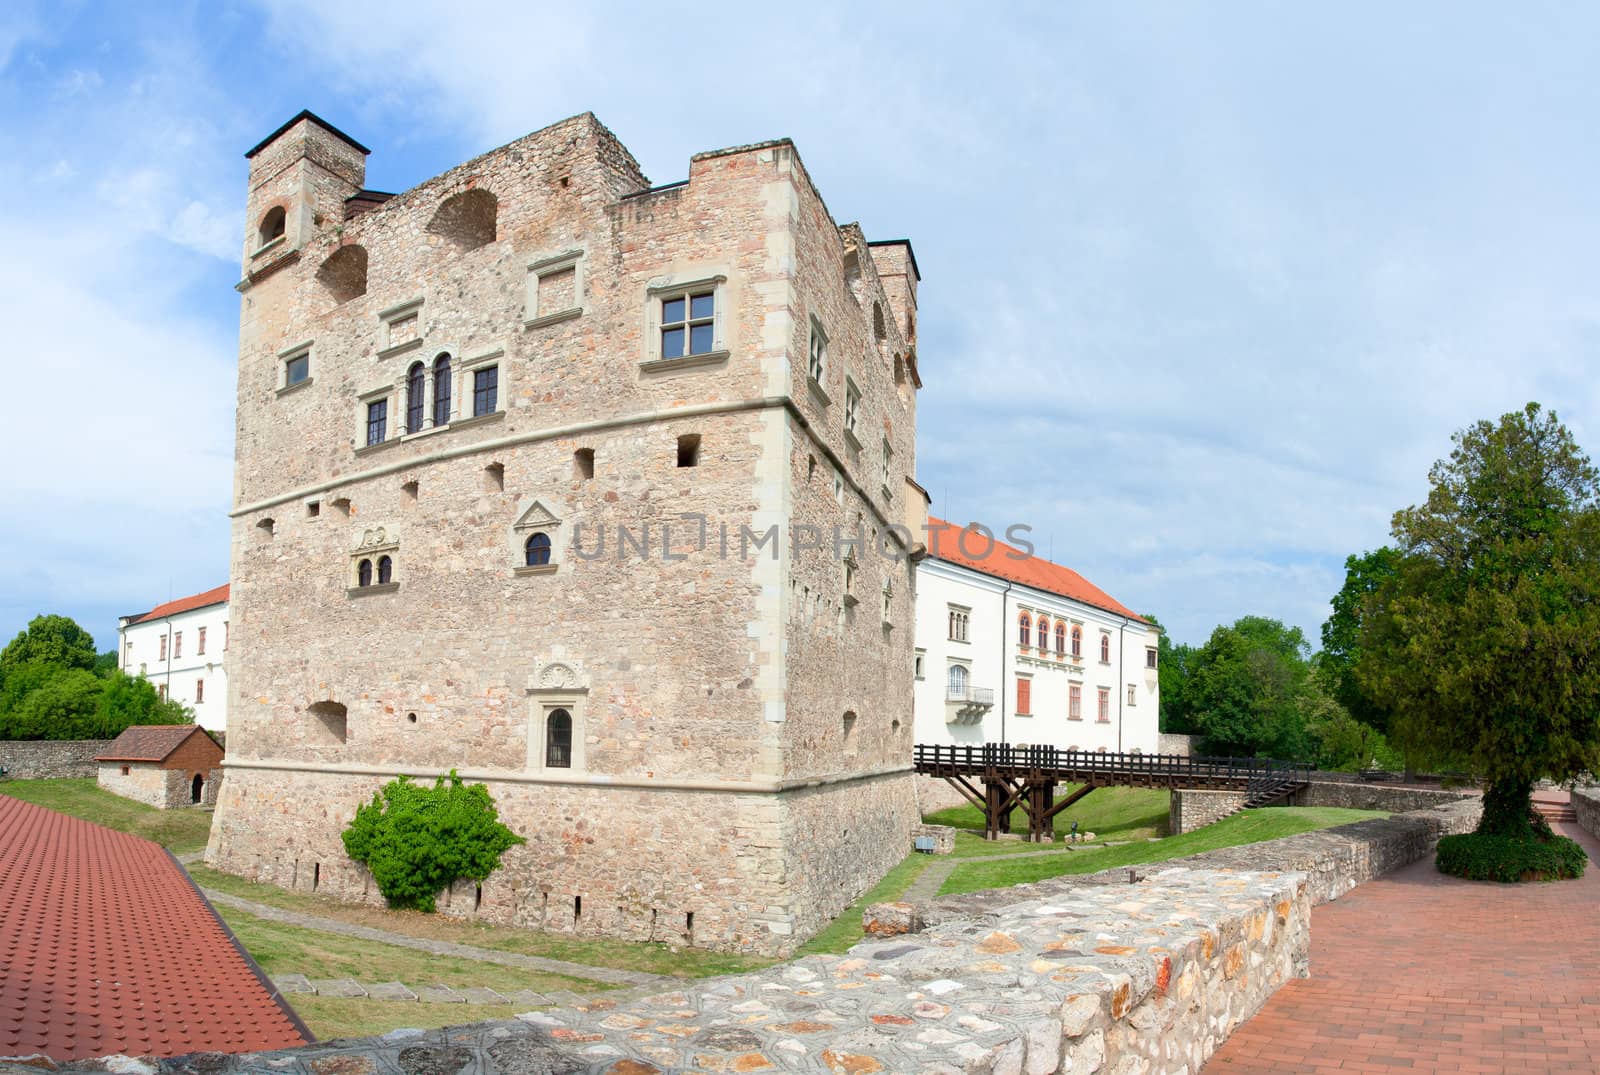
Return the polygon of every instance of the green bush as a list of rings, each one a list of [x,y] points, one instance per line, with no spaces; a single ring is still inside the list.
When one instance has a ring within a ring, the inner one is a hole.
[[[383,787],[368,804],[361,806],[342,838],[349,857],[366,865],[390,906],[434,912],[437,893],[458,879],[483,880],[499,866],[503,852],[526,841],[502,824],[485,784],[465,785],[452,769],[448,785],[442,776],[431,789],[402,776]]]
[[[1530,838],[1470,833],[1442,837],[1438,843],[1436,865],[1440,872],[1468,879],[1509,883],[1582,877],[1588,858],[1581,846],[1571,839],[1554,835]]]

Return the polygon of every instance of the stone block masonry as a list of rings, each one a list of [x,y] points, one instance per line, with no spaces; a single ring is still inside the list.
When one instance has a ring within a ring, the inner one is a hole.
[[[488,881],[449,892],[446,913],[552,929],[783,955],[826,924],[906,854],[917,815],[910,766],[913,573],[899,526],[915,469],[915,274],[907,243],[869,244],[859,226],[835,222],[790,142],[776,141],[694,155],[685,182],[652,189],[625,147],[590,113],[548,126],[393,196],[363,190],[366,151],[319,119],[302,115],[251,152],[243,261],[230,600],[229,755],[206,861],[229,872],[355,899],[378,899],[338,838],[359,805],[399,773],[429,779],[452,768],[491,787],[504,821],[527,840]],[[862,535],[851,570],[835,552],[835,532]],[[797,529],[826,538],[804,550]],[[741,535],[772,537],[752,550]]]
[[[110,745],[111,740],[24,741],[0,740],[0,767],[5,767],[7,779],[91,778],[96,776],[97,765],[94,759]]]
[[[1065,901],[1014,898],[980,920],[952,921],[912,937],[867,941],[842,956],[813,956],[752,975],[715,979],[679,991],[524,1015],[513,1021],[327,1043],[271,1054],[205,1057],[206,1070],[216,1072],[269,1070],[294,1075],[339,1071],[583,1072],[634,1075],[662,1072],[916,1072],[934,1075],[1009,1075],[1092,1072],[1194,1073],[1228,1035],[1290,979],[1307,976],[1311,898],[1299,875],[1171,869],[1132,885],[1086,887]]]
[[[1571,793],[1571,803],[1579,825],[1592,836],[1600,837],[1600,789],[1591,787],[1587,788],[1574,788]]]
[[[1191,789],[1174,789],[1170,794],[1168,832],[1175,835],[1203,827],[1230,816],[1245,808],[1246,796],[1244,792]]]

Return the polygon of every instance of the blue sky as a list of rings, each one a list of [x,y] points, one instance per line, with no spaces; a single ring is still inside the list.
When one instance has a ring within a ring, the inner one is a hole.
[[[1392,511],[1423,498],[1427,471],[1460,426],[1537,400],[1556,409],[1590,451],[1600,448],[1600,186],[1592,118],[1600,114],[1600,13],[1575,6],[1148,4],[815,4],[767,15],[751,5],[699,4],[681,11],[602,4],[328,4],[289,0],[187,6],[10,3],[0,13],[0,317],[5,327],[9,419],[0,425],[0,638],[43,610],[70,613],[109,647],[118,615],[215,585],[226,577],[244,150],[305,106],[371,146],[368,186],[397,191],[553,120],[591,109],[631,148],[654,183],[682,179],[694,151],[791,135],[835,214],[877,238],[912,237],[921,267],[919,473],[944,518],[1033,525],[1036,544],[1190,642],[1245,613],[1278,616],[1316,636],[1348,554],[1383,543]]]

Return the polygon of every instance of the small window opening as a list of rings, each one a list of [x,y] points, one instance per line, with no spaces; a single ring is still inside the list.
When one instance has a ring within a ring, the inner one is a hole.
[[[121,775],[126,776],[130,775],[130,766],[126,765],[121,765]]]
[[[284,235],[286,230],[286,210],[280,206],[274,206],[263,216],[258,233],[259,241],[258,245],[263,246]]]
[[[340,512],[343,516],[348,517],[352,514],[351,501],[347,498],[342,497],[336,499],[331,502],[334,509]]]
[[[409,499],[414,501],[418,498],[419,484],[417,480],[411,480],[402,484],[401,488],[404,495]]]
[[[486,491],[494,492],[503,491],[504,487],[504,473],[505,469],[503,464],[496,462],[488,465],[484,469]]]
[[[691,911],[686,913],[685,920],[685,933],[691,942],[693,938],[694,918],[694,912]]]
[[[585,480],[592,479],[594,475],[594,464],[595,454],[593,448],[580,448],[574,452],[574,477],[578,480]]]
[[[275,522],[271,517],[261,519],[256,525],[257,531],[263,539],[270,540],[275,534]]]
[[[525,543],[525,566],[532,567],[545,566],[549,564],[551,559],[551,540],[547,533],[537,532],[529,537]]]
[[[415,712],[409,712],[407,715],[407,719],[409,723],[415,724],[419,718]]]
[[[582,910],[582,903],[581,896],[574,896],[574,918],[575,922],[581,918]]]
[[[475,884],[474,905],[475,912],[481,908],[483,895],[483,887],[481,883]]]
[[[313,864],[312,889],[314,892],[319,888],[320,882],[320,862]]]
[[[807,479],[814,477],[817,467],[815,456],[808,454],[807,467]]]
[[[373,569],[373,562],[369,559],[363,559],[358,563],[357,582],[358,587],[366,587],[372,585]]]
[[[317,518],[320,514],[320,501],[311,501],[306,504],[306,513],[308,518]]]
[[[377,579],[379,585],[388,585],[392,580],[392,561],[391,557],[384,555],[379,558],[377,566]]]
[[[570,713],[565,709],[558,708],[550,712],[547,719],[546,738],[546,767],[551,768],[570,768],[572,764],[571,752],[572,730],[572,719]]]
[[[856,738],[857,715],[853,712],[847,712],[843,716],[843,727],[844,749],[845,753],[854,753],[857,745]]]
[[[687,434],[679,437],[677,443],[677,467],[681,468],[694,467],[698,465],[701,437],[697,434]]]

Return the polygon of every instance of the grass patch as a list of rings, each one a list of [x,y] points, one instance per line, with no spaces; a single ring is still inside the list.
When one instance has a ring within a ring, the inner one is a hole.
[[[285,998],[320,1041],[381,1035],[400,1028],[431,1029],[491,1020],[505,1020],[523,1012],[527,1008],[510,1005],[437,1004],[391,1002],[294,994]]]
[[[898,900],[934,860],[935,856],[913,853],[888,872],[883,879],[838,916],[831,924],[796,951],[796,956],[842,953],[863,939],[864,933],[862,918],[863,911],[870,904]]]
[[[1110,868],[1162,861],[1226,847],[1248,844],[1389,815],[1383,812],[1324,807],[1284,808],[1247,810],[1200,829],[1155,841],[1143,841],[1107,848],[1064,851],[1059,855],[1008,860],[1004,858],[959,865],[941,887],[940,895],[972,892],[1036,881],[1055,876],[1091,873]]]
[[[213,816],[209,810],[192,807],[166,810],[158,809],[103,791],[91,777],[61,779],[7,780],[0,784],[0,793],[85,820],[151,840],[176,853],[205,849]]]
[[[293,891],[249,881],[196,864],[188,870],[198,885],[268,905],[424,939],[442,940],[497,950],[564,960],[585,965],[638,971],[684,978],[749,972],[772,964],[768,958],[685,948],[674,951],[668,945],[545,933],[430,914],[339,902],[325,896]]]
[[[1170,792],[1165,789],[1108,787],[1097,789],[1053,818],[1054,830],[1058,837],[1070,831],[1073,820],[1078,821],[1080,831],[1094,832],[1099,839],[1129,840],[1144,839],[1165,834],[1169,814]],[[924,822],[983,832],[984,816],[976,806],[965,804],[926,815]],[[989,854],[1015,853],[1020,850],[1038,850],[1043,846],[1019,842],[983,842],[986,847],[1004,849],[979,852]],[[1027,824],[1026,816],[1019,806],[1013,817],[1013,824],[1025,832]],[[1065,784],[1055,798],[1058,803],[1079,787]],[[958,853],[966,854],[968,849],[958,844]]]
[[[299,973],[311,978],[352,978],[365,983],[399,980],[410,986],[441,984],[454,987],[485,986],[499,991],[529,989],[542,992],[558,989],[590,994],[614,987],[606,983],[447,956],[367,940],[326,933],[264,919],[231,908],[219,907],[217,911],[268,975]]]

